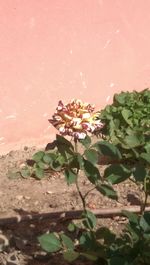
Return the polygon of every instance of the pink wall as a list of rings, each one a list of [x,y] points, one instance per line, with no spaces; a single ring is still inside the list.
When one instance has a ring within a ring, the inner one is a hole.
[[[29,144],[41,144],[50,140],[54,137],[55,130],[49,126],[47,119],[51,117],[59,99],[66,101],[72,98],[79,98],[96,104],[98,108],[103,106],[111,101],[114,92],[122,90],[142,89],[150,85],[150,0],[143,0],[45,0],[1,0],[0,5],[0,153],[6,152],[12,149],[16,149]]]

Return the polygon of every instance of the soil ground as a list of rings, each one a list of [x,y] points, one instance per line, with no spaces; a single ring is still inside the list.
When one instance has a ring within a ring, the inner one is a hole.
[[[81,202],[74,185],[68,186],[64,180],[64,176],[60,174],[51,174],[41,181],[31,178],[24,179],[20,175],[12,174],[16,169],[20,169],[27,158],[28,160],[37,149],[25,147],[24,150],[16,151],[12,151],[8,154],[0,157],[0,219],[6,217],[11,217],[19,214],[20,216],[27,214],[52,212],[83,209],[82,208]],[[0,232],[0,265],[45,265],[56,264],[67,265],[68,263],[60,256],[46,255],[41,249],[36,238],[40,235],[48,231],[60,231],[65,229],[66,223],[46,220],[38,220],[36,221],[24,222],[16,224],[2,224]],[[100,195],[97,191],[93,190],[87,198],[87,204],[90,209],[96,209],[114,207],[120,207],[139,203],[139,195],[137,187],[133,184],[129,182],[125,182],[115,187],[119,196],[119,201],[117,202],[109,199]],[[99,219],[98,224],[107,226],[111,229],[119,232],[121,229],[125,219],[116,217],[111,219]],[[91,184],[83,177],[81,175],[80,184],[83,194],[91,188]],[[83,260],[77,260],[74,265],[90,265],[93,263]],[[104,171],[104,166],[100,167],[100,171]],[[5,242],[7,246],[4,246],[4,240]]]

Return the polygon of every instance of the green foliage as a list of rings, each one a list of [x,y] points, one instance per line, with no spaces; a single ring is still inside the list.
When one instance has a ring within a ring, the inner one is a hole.
[[[91,143],[91,138],[87,135],[85,139],[81,140],[78,141],[86,148],[90,148],[89,147]]]
[[[43,249],[47,252],[55,252],[59,251],[62,247],[62,246],[61,242],[59,238],[56,234],[52,233],[50,234],[45,234],[39,237],[38,239]]]
[[[84,226],[88,229],[94,229],[96,227],[96,223],[97,221],[95,215],[90,211],[86,210],[83,214],[83,222]]]
[[[75,185],[83,205],[83,211],[80,223],[75,223],[71,222],[68,226],[67,232],[44,234],[38,238],[41,247],[47,252],[61,252],[67,261],[72,262],[78,258],[83,257],[89,259],[97,265],[149,265],[150,255],[150,213],[145,212],[145,208],[148,196],[150,196],[150,100],[150,92],[148,89],[140,92],[122,92],[114,96],[113,104],[108,106],[100,112],[100,119],[106,124],[102,130],[102,139],[93,144],[91,139],[88,135],[84,140],[77,140],[71,142],[62,136],[56,134],[56,139],[52,143],[48,143],[45,150],[35,153],[31,160],[27,161],[27,165],[21,171],[22,176],[26,178],[29,175],[35,177],[40,180],[47,174],[57,171],[61,171],[64,175],[68,185],[74,184]],[[87,194],[82,194],[78,179],[84,174],[93,187],[104,196],[114,200],[118,200],[118,195],[113,185],[122,183],[123,181],[130,180],[141,186],[145,197],[143,202],[141,202],[141,211],[140,215],[125,211],[122,214],[129,220],[120,234],[116,234],[106,227],[97,227],[97,220],[94,214],[86,208],[86,198]],[[107,160],[104,175],[100,174],[99,162],[103,156]]]
[[[70,169],[66,169],[64,173],[64,174],[66,178],[67,183],[68,185],[76,182],[77,176],[78,175],[71,170]]]
[[[39,237],[39,241],[43,249],[48,252],[55,252],[62,251],[65,259],[71,262],[80,257],[83,256],[89,259],[97,264],[105,264],[107,265],[112,264],[145,265],[149,265],[150,251],[150,213],[146,213],[141,216],[125,211],[124,210],[124,215],[128,218],[128,222],[124,230],[120,235],[116,235],[112,232],[106,227],[96,228],[96,218],[91,212],[87,211],[83,216],[83,220],[84,230],[80,230],[80,235],[74,240],[78,241],[78,245],[75,245],[73,240],[68,236],[61,232],[60,235],[52,233],[43,235]],[[87,222],[84,223],[85,219]]]
[[[99,155],[97,151],[93,149],[86,149],[84,153],[85,156],[87,160],[91,162],[92,164],[96,164],[98,161]]]
[[[40,162],[45,154],[43,151],[40,151],[34,154],[32,159],[36,162],[38,162],[36,163]]]
[[[113,187],[108,184],[99,184],[101,185],[97,185],[96,188],[101,194],[108,197],[109,198],[116,200],[118,199],[117,193],[116,192],[113,188]]]
[[[65,251],[63,254],[64,259],[68,261],[68,262],[72,262],[76,260],[79,256],[80,254],[77,252],[73,250],[67,250],[69,251]]]
[[[120,160],[122,157],[120,152],[118,148],[114,145],[106,141],[97,141],[99,142],[95,142],[97,143],[93,145],[97,148],[100,153],[102,155],[115,159]]]
[[[121,164],[113,164],[109,166],[105,169],[104,174],[104,176],[107,180],[109,182],[112,184],[117,184],[122,182],[129,178],[132,173],[131,170],[130,170],[125,166]]]
[[[61,234],[60,235],[60,236],[63,246],[66,250],[73,250],[74,249],[74,245],[72,240],[70,239],[72,238],[70,238],[66,235],[63,233]]]
[[[31,172],[29,167],[26,166],[21,169],[21,173],[22,177],[26,178],[31,175]]]
[[[150,90],[147,89],[140,92],[132,91],[134,92],[123,92],[114,95],[113,104],[106,106],[100,113],[99,118],[106,124],[102,131],[103,136],[107,140],[115,145],[119,150],[125,162],[129,161],[131,163],[136,160],[137,161],[146,162],[144,163],[150,165],[150,104]]]
[[[97,167],[94,165],[88,160],[84,159],[84,172],[87,177],[91,183],[96,184],[98,181],[99,180],[101,179],[100,173]]]

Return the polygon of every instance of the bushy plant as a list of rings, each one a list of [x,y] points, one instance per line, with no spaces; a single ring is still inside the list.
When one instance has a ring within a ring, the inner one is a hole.
[[[105,123],[105,126],[102,130],[103,137],[108,141],[112,143],[118,147],[122,154],[124,160],[129,161],[129,163],[137,161],[144,161],[145,163],[150,162],[150,90],[146,89],[140,92],[123,92],[114,95],[113,102],[111,105],[107,105],[100,113],[99,118],[103,122]]]
[[[73,261],[81,256],[88,258],[98,265],[148,265],[150,256],[150,213],[146,213],[145,210],[147,199],[150,194],[150,131],[148,114],[150,114],[150,95],[149,90],[145,90],[140,93],[135,92],[131,93],[125,93],[123,92],[119,95],[115,95],[113,104],[105,108],[100,114],[100,118],[98,118],[99,112],[94,113],[94,108],[89,104],[84,104],[80,101],[74,101],[66,105],[60,102],[53,117],[50,121],[59,131],[60,134],[56,135],[56,140],[46,146],[46,150],[37,152],[29,162],[30,165],[23,169],[22,173],[25,177],[29,174],[41,179],[47,171],[51,170],[56,171],[61,171],[64,175],[68,185],[75,184],[83,206],[83,212],[81,217],[81,221],[77,223],[71,222],[68,227],[68,233],[63,232],[44,234],[38,238],[42,248],[47,252],[62,252],[66,260]],[[98,190],[101,194],[115,200],[119,198],[113,186],[129,179],[142,186],[144,195],[144,200],[141,204],[141,211],[140,215],[125,211],[123,213],[128,219],[128,223],[120,235],[114,233],[105,227],[97,227],[97,220],[94,214],[87,209],[86,200],[87,193],[83,194],[78,181],[82,171],[94,188]],[[99,170],[99,159],[104,156],[112,163],[107,165],[102,176]],[[99,130],[104,138],[92,143],[89,133],[97,133]],[[65,138],[64,136],[72,136],[72,141]]]

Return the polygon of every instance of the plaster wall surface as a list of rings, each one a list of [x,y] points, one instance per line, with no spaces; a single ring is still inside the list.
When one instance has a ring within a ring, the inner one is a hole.
[[[52,0],[1,0],[0,3],[0,154],[5,153],[13,149],[17,149],[26,145],[41,145],[53,139],[56,132],[48,122],[56,107],[59,100],[61,99],[65,102],[73,98],[78,98],[91,103],[95,103],[98,109],[103,107],[107,104],[111,103],[113,94],[122,90],[142,90],[150,85],[150,0]]]

